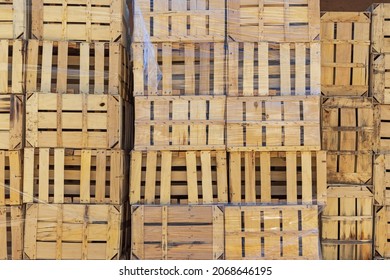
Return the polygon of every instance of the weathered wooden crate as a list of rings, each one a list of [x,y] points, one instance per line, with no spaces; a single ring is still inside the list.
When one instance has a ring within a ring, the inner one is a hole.
[[[124,206],[116,205],[91,205],[45,204],[27,204],[26,213],[23,259],[60,260],[107,260],[118,259],[122,257],[123,228],[125,224],[123,220],[124,216]]]
[[[373,172],[373,179],[375,204],[381,206],[385,205],[390,206],[390,154],[379,154],[375,156]]]
[[[300,150],[321,150],[320,123],[320,96],[304,96],[262,97],[258,97],[227,97],[227,149],[231,151],[235,150],[242,151],[253,150],[266,151],[277,150],[284,151],[291,150],[295,151]]]
[[[0,39],[27,39],[29,35],[29,17],[28,8],[27,4],[30,2],[27,0],[0,0]]]
[[[129,39],[128,30],[129,15],[126,1],[118,0],[78,0],[70,1],[48,0],[32,0],[32,38],[41,40],[80,41],[92,42],[96,41],[111,42],[120,42],[126,45]]]
[[[235,96],[305,95],[319,95],[321,91],[321,66],[320,43],[279,43],[281,44],[262,42],[256,43],[246,42],[244,43],[228,42],[228,96]]]
[[[13,95],[7,94],[5,95],[0,95],[0,149],[7,150],[20,149],[23,147],[23,143],[22,139],[23,135],[24,111],[24,103],[22,95]]]
[[[0,206],[9,205],[22,205],[22,150],[7,151],[9,150],[0,150]]]
[[[359,12],[325,12],[321,18],[321,55],[322,75],[321,90],[323,95],[328,96],[368,96],[369,61],[370,45],[370,33],[371,21],[369,13]]]
[[[177,206],[133,206],[131,220],[131,238],[132,242],[131,255],[131,259],[152,260],[214,260],[223,259],[224,255],[224,217],[223,210],[217,206]]]
[[[0,206],[0,260],[21,260],[23,256],[23,242],[24,220],[24,206]]]
[[[134,27],[132,37],[133,42],[200,42],[204,41],[211,42],[224,42],[225,38],[225,8],[224,1],[216,0],[190,0],[186,1],[180,0],[161,0],[157,1],[149,0],[134,0],[132,9],[134,14]]]
[[[318,206],[298,206],[294,205],[288,206],[229,206],[225,207],[225,256],[226,260],[257,260],[261,259],[274,260],[278,260],[285,259],[289,260],[310,259],[319,259],[319,241]]]
[[[121,95],[126,101],[129,97],[129,83],[130,75],[128,54],[124,47],[119,43],[105,43],[101,42],[93,43],[79,43],[63,41],[47,41],[29,40],[27,51],[26,80],[26,89],[28,93],[42,92],[47,93],[71,93],[102,94]]]
[[[124,134],[129,132],[130,120],[124,119],[125,107],[125,103],[119,95],[115,96],[111,95],[68,94],[46,93],[34,93],[28,94],[26,104],[26,146],[31,147],[57,147],[72,148],[115,149],[122,149],[129,145],[124,142]]]
[[[388,205],[377,209],[375,215],[375,257],[377,258],[390,260],[390,206]]]
[[[320,32],[320,0],[287,0],[283,1],[267,0],[227,0],[227,32],[228,38],[235,41],[248,42],[270,41],[277,42],[305,42],[318,40]]]
[[[371,81],[371,91],[373,96],[379,103],[384,104],[390,104],[390,53],[384,53],[380,54],[372,53],[371,60],[371,73],[370,77]]]
[[[355,186],[349,185],[331,185],[328,189],[328,195],[327,204],[322,213],[322,234],[321,238],[323,259],[330,260],[367,260],[372,259],[373,227],[373,199],[372,186],[365,186],[359,185]]]
[[[225,151],[192,151],[182,152],[158,151],[140,152],[134,151],[131,154],[130,191],[130,204],[201,204],[224,203],[228,203],[227,176],[227,160]]]
[[[127,201],[128,195],[126,184],[128,175],[125,166],[127,166],[123,150],[78,150],[59,148],[25,148],[24,153],[24,178],[23,203],[35,202],[42,203],[77,203],[118,204]]]
[[[326,203],[326,152],[322,151],[316,152],[307,151],[299,152],[229,152],[229,164],[230,186],[229,190],[230,202],[236,204],[275,203],[300,204],[322,204]]]
[[[145,97],[140,96],[135,98],[135,142],[134,149],[143,151],[146,150],[225,150],[225,116],[226,96],[159,96],[155,97],[151,96]]]
[[[24,41],[20,40],[0,40],[0,94],[23,94],[25,89],[24,82],[24,72],[23,67],[25,56],[25,45]],[[1,20],[0,25],[1,27]],[[1,8],[1,2],[0,5]]]
[[[375,133],[376,137],[374,139],[374,145],[373,150],[379,153],[385,153],[390,151],[390,130],[389,132],[390,126],[390,105],[378,104],[374,106],[374,120],[376,121],[375,126]]]
[[[226,57],[224,43],[165,43],[152,44],[148,43],[133,43],[132,48],[133,54],[134,96],[143,95],[225,95]]]
[[[372,52],[377,53],[385,53],[390,52],[390,10],[390,3],[382,3],[380,4],[373,4],[371,7],[372,19],[371,34],[372,48]]]
[[[376,137],[374,121],[374,107],[371,98],[352,97],[344,98],[339,98],[332,97],[323,99],[322,114],[322,148],[328,152],[328,183],[336,183],[364,184],[371,181],[372,177],[372,152]]]

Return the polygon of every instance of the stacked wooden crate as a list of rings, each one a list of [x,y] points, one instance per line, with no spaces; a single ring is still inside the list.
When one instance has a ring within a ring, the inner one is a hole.
[[[25,57],[25,39],[27,35],[26,17],[27,1],[0,1],[0,260],[13,259],[22,259],[23,249],[24,209],[22,203],[22,168],[23,142],[24,114],[24,80],[23,65]]]
[[[24,152],[23,201],[26,205],[24,259],[117,259],[125,257],[126,247],[127,209],[128,193],[126,188],[128,164],[127,155],[130,144],[130,133],[131,125],[129,97],[129,60],[127,48],[127,24],[123,20],[127,8],[122,1],[107,0],[99,1],[32,1],[32,39],[27,42],[25,75],[26,109],[25,147]]]
[[[226,60],[224,44],[225,36],[225,6],[218,0],[202,1],[167,1],[134,0],[132,7],[135,21],[132,44],[133,60],[135,119],[135,142],[131,157],[130,186],[130,198],[132,218],[132,240],[131,259],[221,259],[224,255],[223,209],[219,205],[228,202],[227,183],[227,165],[225,139],[225,81],[226,77],[225,68]]]
[[[369,13],[331,12],[322,13],[321,22],[322,61],[322,140],[323,149],[327,150],[328,202],[322,213],[322,234],[321,238],[323,259],[372,259],[373,227],[373,204],[374,200],[372,167],[373,161],[373,143],[375,142],[374,107],[368,84],[369,70],[370,28],[371,21]]]
[[[389,143],[390,129],[389,125],[390,115],[390,84],[389,80],[390,58],[389,21],[390,17],[390,4],[375,4],[371,7],[372,15],[372,20],[371,39],[372,43],[371,54],[371,89],[375,104],[374,109],[376,123],[375,130],[376,140],[374,144],[374,172],[373,176],[374,188],[375,214],[375,253],[374,257],[380,259],[390,259],[390,188],[389,173],[390,147]]]
[[[326,203],[326,153],[321,151],[320,134],[320,46],[319,40],[320,22],[319,1],[233,1],[228,1],[228,31],[227,130],[227,149],[229,156],[229,205],[225,207],[225,219],[226,259],[319,259],[319,229],[318,225],[319,205]]]

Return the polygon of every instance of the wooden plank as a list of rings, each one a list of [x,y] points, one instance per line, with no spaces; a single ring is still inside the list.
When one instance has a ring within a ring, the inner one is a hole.
[[[192,151],[187,151],[189,152],[186,152],[187,175],[188,185],[188,203],[191,204],[197,204],[199,203],[198,198],[198,184],[197,180],[196,159],[196,153]]]
[[[172,152],[163,151],[161,159],[164,164],[163,166],[162,164],[161,175],[161,196],[160,203],[163,204],[169,204],[170,200],[171,188],[171,171],[170,173],[171,168],[172,156]]]
[[[40,179],[39,184],[39,201],[42,203],[48,203],[49,199],[49,149],[47,148],[43,148],[40,150],[39,161],[39,175]]]
[[[287,175],[287,203],[292,204],[297,204],[297,192],[298,194],[297,185],[297,176],[296,172],[297,168],[297,154],[294,152],[287,152],[286,155]],[[310,158],[311,160],[311,156],[310,154]],[[311,169],[311,165],[310,163],[310,167]]]
[[[64,203],[64,169],[65,153],[64,149],[55,149],[54,154],[54,183],[55,187],[54,192],[54,203]]]

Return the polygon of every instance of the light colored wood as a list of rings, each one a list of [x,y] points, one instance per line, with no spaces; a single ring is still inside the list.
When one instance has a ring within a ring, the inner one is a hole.
[[[161,154],[161,160],[163,164],[161,167],[161,204],[169,204],[170,200],[171,192],[171,174],[172,156],[172,152],[162,151]]]
[[[0,56],[0,62],[3,66],[0,70],[0,94],[24,94],[24,74],[23,67],[25,55],[24,52],[24,41],[20,40],[5,40],[1,39],[0,42],[0,52],[2,53]],[[0,23],[0,35],[1,33],[1,27],[2,23]],[[0,2],[0,10],[2,5]]]
[[[297,187],[297,153],[295,152],[286,152],[287,180],[287,203],[290,204],[297,204],[297,196],[298,192]],[[302,167],[304,166],[303,157],[302,159]],[[302,157],[303,155],[305,153],[302,153]],[[303,173],[301,175],[305,176]],[[311,168],[311,163],[310,166]]]

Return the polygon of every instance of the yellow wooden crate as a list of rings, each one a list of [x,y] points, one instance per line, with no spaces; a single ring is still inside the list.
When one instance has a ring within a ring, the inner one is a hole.
[[[0,65],[4,65],[0,69],[0,94],[24,94],[24,82],[24,68],[25,50],[26,46],[24,41],[20,40],[0,40]]]
[[[21,205],[22,203],[22,159],[23,151],[21,150],[7,151],[9,150],[0,150],[0,206],[9,205]]]
[[[28,8],[29,0],[0,0],[0,39],[27,39],[29,36],[29,27],[30,29],[29,20],[29,15]]]
[[[22,140],[24,120],[24,97],[21,95],[0,94],[0,149],[7,150],[19,149],[23,148],[23,140]]]
[[[0,260],[21,260],[23,256],[23,247],[24,225],[24,214],[25,216],[24,206],[0,206]]]

